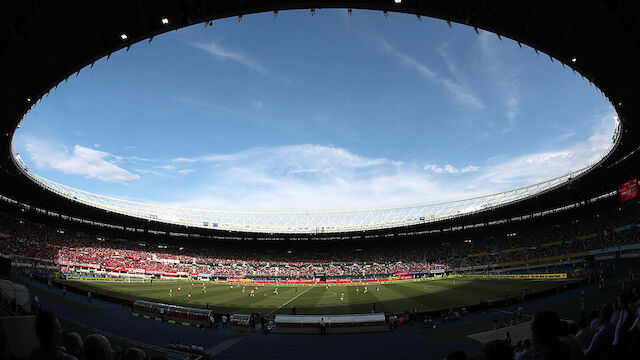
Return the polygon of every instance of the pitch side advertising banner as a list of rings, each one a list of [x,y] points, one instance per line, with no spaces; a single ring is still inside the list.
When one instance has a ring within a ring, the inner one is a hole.
[[[121,278],[101,278],[97,277],[79,276],[67,276],[66,278],[67,280],[86,281],[97,281],[118,282],[122,282],[125,280]]]
[[[558,273],[556,274],[499,274],[477,275],[471,275],[473,274],[465,275],[461,275],[458,277],[467,278],[495,279],[567,279],[567,273]]]
[[[637,197],[640,193],[639,191],[637,179],[633,179],[619,186],[618,190],[621,202],[625,202],[632,199]]]

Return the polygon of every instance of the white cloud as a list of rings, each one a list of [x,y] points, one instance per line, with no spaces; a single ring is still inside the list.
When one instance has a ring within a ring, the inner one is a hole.
[[[422,166],[384,158],[367,157],[355,154],[345,149],[332,146],[303,144],[287,146],[254,148],[231,154],[212,154],[200,157],[198,164],[207,168],[199,171],[205,180],[206,185],[177,194],[180,200],[166,202],[165,205],[212,209],[269,211],[282,210],[325,210],[387,207],[463,198],[480,194],[484,189],[465,188],[443,178],[425,174]],[[475,171],[477,167],[467,166],[454,171],[465,173]]]
[[[615,113],[609,113],[596,122],[594,132],[586,141],[580,141],[566,147],[547,151],[541,151],[505,159],[497,159],[491,162],[478,177],[477,181],[489,181],[495,184],[510,185],[514,187],[536,183],[575,171],[596,161],[608,149],[612,142],[612,136],[615,123]]]
[[[216,58],[223,61],[228,60],[234,61],[250,69],[264,74],[268,73],[267,69],[246,54],[224,47],[216,42],[196,42],[194,43],[190,43],[190,45],[206,52]]]
[[[199,161],[214,162],[220,164],[250,164],[256,168],[268,169],[282,173],[313,169],[315,173],[320,170],[324,172],[339,171],[350,169],[356,170],[366,168],[371,168],[377,166],[398,164],[385,158],[371,158],[360,156],[342,148],[329,146],[310,144],[301,144],[276,147],[258,147],[231,154],[212,154],[200,157]]]
[[[478,171],[479,167],[470,165],[462,168],[457,168],[450,164],[447,164],[443,167],[433,164],[425,165],[424,170],[428,170],[438,174],[446,173],[451,174],[466,173]]]
[[[176,172],[181,175],[186,175],[191,173],[195,171],[195,169],[187,168],[185,169],[181,169]]]
[[[158,178],[167,176],[165,172],[158,171],[150,169],[138,168],[134,169],[137,173],[153,175],[154,177],[158,177]]]
[[[128,161],[139,162],[157,162],[162,161],[159,159],[154,159],[142,157],[134,156],[128,156],[124,158],[124,159]]]
[[[156,168],[162,170],[161,172],[159,171],[154,171],[156,175],[157,174],[161,174],[164,176],[168,176],[173,174],[186,175],[187,175],[195,171],[195,169],[189,168],[181,168],[173,164],[168,164],[160,166],[156,166]],[[179,163],[181,162],[176,162]]]
[[[614,113],[608,113],[600,119],[592,119],[594,126],[592,135],[587,139],[562,147],[557,147],[514,156],[497,157],[471,165],[450,163],[443,165],[395,160],[384,157],[363,156],[341,147],[311,144],[253,148],[229,154],[211,154],[186,158],[177,158],[149,168],[140,168],[135,172],[156,177],[159,185],[184,178],[177,176],[197,173],[199,177],[184,177],[191,182],[172,182],[170,192],[161,192],[154,200],[168,206],[224,210],[275,211],[297,211],[339,210],[377,208],[423,204],[461,199],[500,192],[550,179],[587,165],[604,153],[611,141]],[[121,182],[139,178],[114,164],[115,155],[75,145],[72,150],[60,150],[29,138],[26,151],[37,168],[50,168],[69,173]]]
[[[180,157],[173,159],[170,161],[177,163],[192,163],[197,161],[198,160],[191,158]]]
[[[309,144],[274,147],[261,147],[228,154],[212,154],[199,157],[190,167],[198,169],[202,184],[176,194],[174,200],[165,200],[164,205],[222,210],[279,211],[303,211],[365,209],[422,204],[463,199],[505,191],[550,179],[584,167],[603,154],[611,142],[613,117],[610,113],[594,127],[593,135],[572,145],[510,157],[502,156],[483,161],[481,165],[442,165],[395,161],[387,158],[362,156],[339,147]]]
[[[457,101],[463,105],[477,110],[486,108],[481,99],[463,85],[455,80],[438,74],[432,70],[426,65],[406,54],[394,48],[391,44],[384,40],[380,40],[380,45],[383,51],[399,60],[401,63],[418,71],[419,74],[431,81],[444,87]]]
[[[166,204],[201,208],[235,210],[318,210],[347,209],[357,207],[375,207],[415,203],[418,192],[423,199],[437,196],[435,182],[425,176],[421,169],[385,158],[366,157],[355,154],[345,149],[332,146],[304,144],[287,146],[254,148],[231,154],[212,154],[200,157],[197,165],[204,166],[199,171],[206,185],[178,194],[181,199]]]
[[[115,164],[116,157],[112,154],[105,152],[96,150],[79,145],[75,145],[71,150],[67,147],[59,147],[45,141],[31,137],[25,137],[25,149],[37,169],[51,169],[60,171],[66,174],[75,174],[110,182],[125,182],[139,179],[140,176],[132,173],[125,169]]]

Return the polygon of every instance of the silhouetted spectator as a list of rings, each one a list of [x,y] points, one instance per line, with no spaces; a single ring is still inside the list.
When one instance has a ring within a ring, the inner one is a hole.
[[[611,324],[610,319],[613,311],[610,305],[605,305],[600,314],[599,322],[600,324],[596,331],[589,347],[585,351],[585,359],[599,359],[610,350],[613,343],[615,330]]]
[[[93,334],[86,337],[84,343],[86,360],[113,360],[114,356],[111,347],[111,345],[108,339],[102,335],[98,334]]]
[[[630,305],[633,301],[632,293],[623,293],[619,298],[619,315],[618,322],[614,324],[615,328],[615,332],[613,346],[616,346],[621,343],[624,339],[626,335],[628,330],[633,322],[633,314]]]
[[[142,350],[138,348],[133,347],[127,349],[124,354],[123,360],[145,360],[147,356],[146,353]]]
[[[485,344],[483,351],[483,356],[484,360],[514,360],[514,355],[513,350],[507,342],[503,340],[494,340]]]
[[[531,359],[543,359],[548,360],[555,359],[564,360],[571,359],[572,354],[568,345],[560,341],[559,336],[559,331],[560,321],[558,316],[555,312],[549,311],[540,311],[535,315],[531,325],[533,336],[533,344],[534,350],[531,354]]]
[[[619,305],[620,301],[620,297],[616,297],[616,298],[611,304],[613,311],[610,319],[611,325],[615,327],[617,324],[620,317],[620,309]]]
[[[600,325],[600,312],[597,310],[593,310],[589,316],[590,320],[590,325],[589,325],[592,331],[595,333],[597,329]]]
[[[67,352],[75,357],[79,360],[84,359],[84,348],[81,336],[75,332],[65,334],[64,339],[64,346]]]
[[[569,327],[567,322],[561,321],[559,324],[559,330],[558,334],[561,341],[568,346],[571,352],[571,360],[581,360],[584,358],[583,349],[575,338],[575,337],[571,336],[569,332]]]
[[[577,335],[578,331],[578,326],[576,322],[572,322],[568,324],[568,330],[569,334],[575,337]]]
[[[49,359],[64,360],[77,360],[74,356],[66,352],[66,350],[61,346],[63,341],[62,330],[59,322],[56,316],[51,311],[43,310],[36,316],[35,325],[36,336],[37,336],[40,342],[40,348],[33,351],[29,358],[31,360]]]
[[[455,350],[446,355],[448,356],[446,356],[445,360],[467,360],[467,356],[465,352],[461,350]]]
[[[590,344],[593,337],[594,332],[588,325],[588,320],[584,317],[579,319],[578,326],[579,330],[575,337],[578,342],[583,350],[588,348]]]
[[[517,360],[530,359],[531,357],[531,350],[532,352],[531,345],[531,340],[527,339],[522,343],[522,345],[519,352],[515,355],[515,359]]]

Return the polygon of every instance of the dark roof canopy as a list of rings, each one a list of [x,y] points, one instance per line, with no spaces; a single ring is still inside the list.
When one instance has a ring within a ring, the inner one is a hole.
[[[403,0],[398,4],[393,0],[349,1],[242,0],[230,1],[204,0],[113,0],[71,0],[67,1],[9,0],[0,5],[0,86],[3,99],[0,108],[0,194],[25,203],[71,215],[113,224],[150,227],[147,221],[86,206],[55,195],[29,180],[18,168],[11,153],[11,141],[14,131],[30,107],[59,83],[99,59],[119,50],[162,33],[189,25],[227,17],[274,10],[340,8],[386,10],[439,18],[490,31],[532,47],[578,72],[601,90],[615,106],[622,125],[619,143],[607,158],[584,175],[559,188],[501,208],[453,221],[462,223],[514,216],[547,209],[586,199],[615,189],[616,185],[638,176],[640,133],[639,125],[640,103],[636,98],[640,81],[640,0]],[[171,226],[159,223],[151,226],[165,229]]]

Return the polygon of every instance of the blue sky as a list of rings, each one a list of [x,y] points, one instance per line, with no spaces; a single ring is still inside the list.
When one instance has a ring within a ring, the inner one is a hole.
[[[354,11],[350,18],[345,10],[318,10],[313,18],[308,11],[285,11],[276,18],[268,13],[221,20],[206,28],[200,24],[133,45],[128,52],[122,50],[69,78],[31,110],[15,137],[15,149],[32,172],[79,189],[124,199],[174,206],[220,210],[334,210],[375,208],[432,203],[498,192],[552,178],[587,165],[610,146],[616,115],[604,95],[567,67],[510,40],[453,23],[452,29],[444,21],[392,13],[387,18],[377,11]]]

